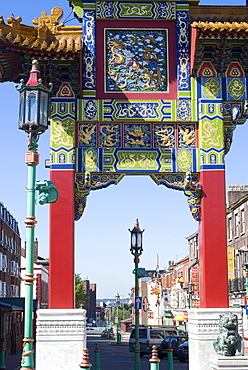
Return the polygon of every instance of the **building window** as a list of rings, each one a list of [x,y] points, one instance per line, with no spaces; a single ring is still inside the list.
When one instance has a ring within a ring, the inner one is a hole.
[[[239,233],[239,230],[240,218],[237,212],[235,215],[235,237],[238,237]]]
[[[245,216],[244,209],[242,209],[240,215],[241,216],[240,219],[240,231],[241,233],[245,233]]]
[[[233,234],[232,223],[232,219],[230,216],[228,219],[228,240],[232,240]]]
[[[2,270],[3,272],[7,272],[8,263],[7,258],[7,256],[6,255],[2,255]]]
[[[0,281],[1,285],[0,283],[0,296],[2,297],[6,297],[7,293],[6,284],[6,282],[2,281]]]
[[[16,265],[15,261],[11,261],[11,276],[15,276],[15,263]]]
[[[198,243],[198,239],[196,236],[194,239],[194,245],[193,243],[194,247],[194,258],[197,258],[197,243],[198,245],[197,241]]]

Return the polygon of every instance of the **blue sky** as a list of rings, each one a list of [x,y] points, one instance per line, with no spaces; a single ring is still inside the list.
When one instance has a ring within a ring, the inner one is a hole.
[[[141,176],[130,176],[123,179],[118,186],[112,185],[106,189],[95,191],[90,194],[85,212],[80,221],[76,222],[75,240],[76,250],[76,272],[98,285],[98,298],[106,297],[113,298],[117,291],[122,295],[127,296],[133,284],[134,278],[133,271],[133,257],[130,253],[130,235],[128,229],[133,227],[135,219],[139,218],[141,228],[145,228],[144,237],[144,248],[140,265],[148,269],[156,268],[156,257],[158,253],[161,268],[166,267],[169,260],[179,260],[188,254],[187,243],[185,238],[197,230],[197,222],[193,220],[189,211],[186,198],[180,191],[170,190],[163,186],[157,186],[149,177]],[[0,121],[1,127],[0,166],[1,170],[0,193],[0,199],[18,221],[23,243],[26,235],[24,222],[26,215],[26,200],[27,168],[25,162],[25,154],[27,150],[27,141],[26,134],[17,128],[17,124],[19,93],[16,91],[13,83],[0,84]],[[248,123],[236,128],[231,152],[226,156],[226,186],[233,185],[248,184],[247,164],[248,152],[247,140],[248,136]],[[40,16],[41,12],[45,11],[49,14],[52,7],[59,6],[65,10],[63,20],[70,15],[71,9],[67,5],[67,0],[62,0],[55,2],[51,5],[51,0],[44,0],[40,2],[32,2],[32,7],[29,0],[23,0],[19,2],[3,2],[0,7],[0,14],[6,19],[13,13],[15,17],[21,16],[24,24],[32,25],[32,19]],[[41,206],[37,204],[36,211],[37,222],[36,235],[39,241],[39,254],[44,257],[48,257],[48,222],[49,218],[48,205]],[[39,142],[40,164],[37,168],[37,180],[49,179],[49,171],[44,168],[45,159],[49,159],[49,131],[40,136]],[[232,5],[234,1],[214,1],[202,0],[201,5]],[[235,1],[235,5],[245,5],[245,0]],[[73,20],[70,24],[77,24],[77,20]]]

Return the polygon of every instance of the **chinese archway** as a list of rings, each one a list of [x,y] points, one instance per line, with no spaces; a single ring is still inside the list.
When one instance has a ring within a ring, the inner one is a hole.
[[[64,12],[58,7],[54,7],[49,16],[45,13],[33,20],[33,26],[23,25],[21,17],[0,18],[0,81],[18,81],[27,78],[33,58],[38,60],[44,84],[53,83],[54,87],[51,102],[50,158],[46,164],[50,169],[50,177],[60,192],[59,200],[50,206],[50,273],[49,302],[50,308],[74,308],[74,222],[80,219],[85,209],[87,197],[91,191],[116,184],[127,174],[149,175],[156,184],[183,191],[188,199],[190,211],[199,224],[200,304],[201,308],[228,307],[225,180],[225,156],[229,151],[236,126],[246,121],[248,54],[247,34],[248,25],[245,21],[247,6],[232,6],[231,16],[227,7],[198,5],[199,1],[87,1],[69,0],[70,5],[79,21],[79,26],[66,26],[60,22]]]

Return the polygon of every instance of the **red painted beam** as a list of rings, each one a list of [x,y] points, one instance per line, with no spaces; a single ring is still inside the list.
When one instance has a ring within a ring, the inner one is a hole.
[[[54,309],[70,309],[75,308],[74,289],[74,268],[74,209],[74,171],[50,170],[50,177],[59,191],[59,198],[56,203],[50,205],[50,248],[49,271],[49,308]]]
[[[199,255],[200,289],[200,308],[229,308],[228,295],[227,258],[226,223],[226,207],[225,184],[225,171],[220,170],[218,171],[202,171],[200,177],[203,190],[203,197],[201,203],[201,221],[199,224]]]

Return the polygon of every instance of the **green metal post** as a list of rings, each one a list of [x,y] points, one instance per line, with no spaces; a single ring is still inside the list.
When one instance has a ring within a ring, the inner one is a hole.
[[[100,351],[98,347],[98,345],[96,342],[95,347],[94,354],[95,366],[95,370],[100,370]]]
[[[159,370],[159,363],[160,361],[157,355],[157,348],[158,347],[154,346],[152,348],[152,356],[150,360],[149,359],[150,365],[150,370]]]
[[[168,364],[168,368],[166,369],[170,370],[173,370],[173,350],[171,346],[171,342],[168,342],[167,357]]]
[[[116,298],[116,310],[115,321],[117,325],[117,331],[116,336],[117,344],[121,344],[121,334],[120,334],[118,329],[119,323],[119,310],[120,298],[119,293],[117,293]]]
[[[128,229],[131,233],[131,246],[130,250],[133,256],[134,256],[134,260],[135,268],[133,272],[135,275],[135,370],[140,370],[140,353],[139,332],[139,307],[137,306],[139,294],[139,276],[138,271],[139,257],[142,253],[143,250],[142,245],[142,235],[144,231],[145,230],[141,231],[138,220],[137,218],[133,229],[132,230]]]
[[[140,352],[139,333],[139,309],[135,309],[135,370],[140,370]],[[139,280],[138,275],[137,273],[139,260],[138,253],[135,253],[134,261],[135,265],[135,301],[136,303],[136,298],[139,297]]]
[[[1,343],[0,352],[0,370],[5,370],[5,352],[4,348],[3,343]]]
[[[37,151],[38,144],[37,146],[36,134],[29,133],[33,136],[30,139],[29,150],[26,155],[26,162],[28,166],[28,175],[27,198],[27,215],[25,223],[26,223],[26,271],[24,280],[26,285],[25,306],[24,331],[23,345],[22,362],[21,370],[28,369],[34,369],[33,330],[33,292],[34,276],[33,272],[34,254],[34,233],[36,221],[35,218],[35,202],[36,180],[36,167],[39,162],[39,155]]]
[[[0,311],[0,370],[5,370],[5,352],[3,338],[3,314],[1,308]]]
[[[116,336],[117,344],[119,344],[119,334],[118,330],[119,318],[119,304],[120,303],[116,302],[116,323],[117,329]]]

